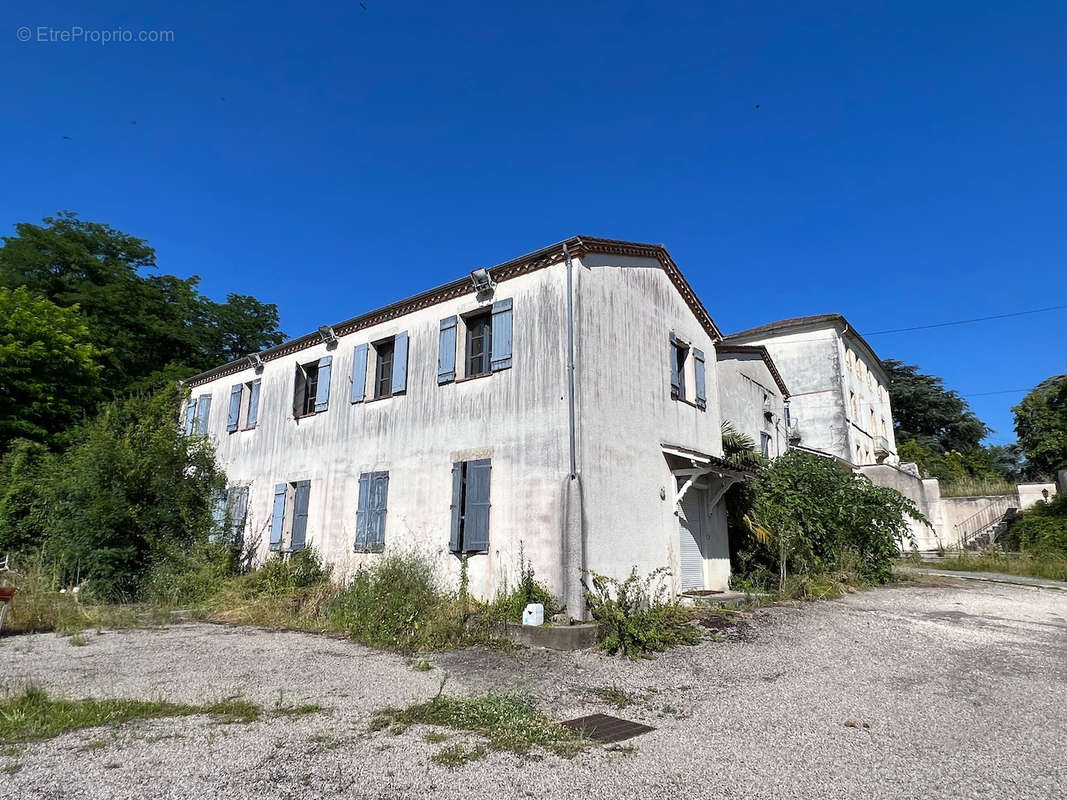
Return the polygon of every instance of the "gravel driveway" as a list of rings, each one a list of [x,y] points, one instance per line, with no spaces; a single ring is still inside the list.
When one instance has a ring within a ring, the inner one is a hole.
[[[147,721],[74,733],[0,752],[0,798],[402,798],[602,797],[607,798],[1046,798],[1063,795],[1067,782],[1067,593],[973,583],[897,586],[860,593],[836,601],[761,610],[741,633],[634,664],[587,653],[465,651],[432,657],[433,670],[417,672],[404,658],[321,636],[188,624],[158,630],[91,634],[82,648],[51,634],[0,639],[0,679],[8,692],[32,681],[65,696],[115,696],[205,702],[238,692],[264,705],[318,702],[325,711],[224,726],[201,717]],[[571,760],[548,755],[526,758],[497,753],[452,772],[429,759],[442,745],[424,741],[425,729],[413,728],[400,735],[366,732],[369,714],[379,707],[425,700],[435,694],[446,672],[448,693],[511,688],[530,691],[543,711],[558,721],[591,712],[616,713],[657,727],[632,741],[636,753],[594,749]],[[639,695],[640,702],[619,712],[588,694],[587,686],[617,685]]]

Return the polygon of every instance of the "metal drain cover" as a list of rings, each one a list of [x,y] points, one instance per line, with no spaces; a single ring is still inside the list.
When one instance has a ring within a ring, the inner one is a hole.
[[[605,714],[594,714],[559,723],[564,727],[577,732],[588,738],[604,743],[613,743],[623,741],[654,730],[653,727]]]

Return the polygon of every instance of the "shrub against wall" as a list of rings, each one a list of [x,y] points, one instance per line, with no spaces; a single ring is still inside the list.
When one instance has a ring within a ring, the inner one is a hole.
[[[908,525],[908,518],[925,523],[925,519],[912,502],[895,490],[876,486],[868,478],[839,469],[833,460],[795,450],[791,450],[761,470],[744,500],[750,504],[747,523],[739,533],[746,539],[741,549],[741,572],[772,568],[778,572],[782,584],[788,572],[814,574],[839,568],[843,563],[856,568],[864,580],[878,584],[891,579],[893,558],[913,541]]]
[[[1021,513],[1011,530],[1012,536],[1016,538],[1023,550],[1041,553],[1055,552],[1067,556],[1067,495],[1058,495],[1048,503],[1039,502],[1030,509]]]

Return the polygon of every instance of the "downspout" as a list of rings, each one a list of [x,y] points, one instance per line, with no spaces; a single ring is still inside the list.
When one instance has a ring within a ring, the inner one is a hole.
[[[577,467],[574,317],[574,286],[573,265],[568,246],[564,243],[563,250],[567,273],[567,361],[569,460],[569,474],[565,480],[562,555],[563,600],[570,618],[581,620],[585,619],[585,605],[582,581],[586,563],[586,540],[583,519],[584,514],[581,482],[578,473]]]
[[[563,249],[567,272],[567,327],[568,349],[568,401],[569,423],[569,453],[570,479],[574,480],[577,476],[576,457],[576,422],[574,372],[574,322],[573,299],[573,266],[567,245],[564,242]]]

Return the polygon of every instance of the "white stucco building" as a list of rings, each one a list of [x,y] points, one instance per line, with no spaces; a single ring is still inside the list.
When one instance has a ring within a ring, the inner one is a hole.
[[[718,388],[721,416],[739,433],[749,437],[763,457],[771,459],[783,454],[789,447],[789,390],[765,346],[733,345],[723,342],[716,347]]]
[[[727,345],[758,345],[766,348],[790,390],[789,415],[791,444],[829,454],[857,467],[897,461],[888,376],[873,349],[841,314],[824,314],[778,321],[730,335],[724,340]]]
[[[229,510],[244,540],[255,543],[259,558],[312,545],[343,575],[393,549],[421,551],[433,559],[446,579],[457,581],[461,554],[467,554],[472,591],[487,597],[514,581],[521,549],[544,581],[574,610],[580,609],[582,569],[623,577],[635,566],[643,573],[668,565],[677,589],[727,589],[729,556],[722,492],[742,474],[722,458],[716,352],[721,333],[663,246],[576,237],[390,305],[195,376],[185,417],[189,433],[211,436],[230,483]]]

